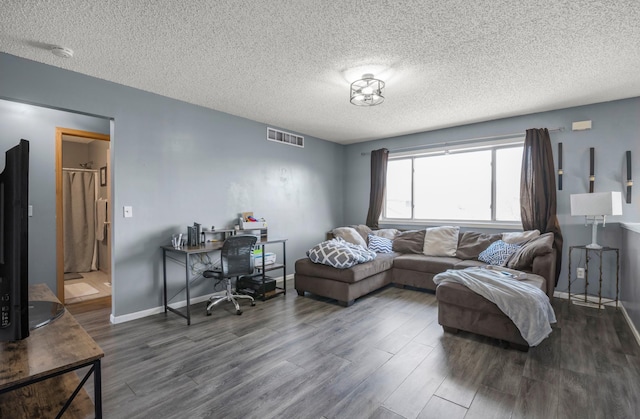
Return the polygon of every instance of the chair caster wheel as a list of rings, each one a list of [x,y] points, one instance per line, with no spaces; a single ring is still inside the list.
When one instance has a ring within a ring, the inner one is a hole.
[[[236,314],[239,315],[243,314],[242,313],[242,311],[240,310],[236,310]]]
[[[211,316],[212,313],[210,312],[206,312],[207,317],[208,316]]]
[[[255,306],[256,305],[254,301],[252,301],[251,304],[251,306]]]

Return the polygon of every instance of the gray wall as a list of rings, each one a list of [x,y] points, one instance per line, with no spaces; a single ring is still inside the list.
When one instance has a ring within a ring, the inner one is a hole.
[[[289,263],[288,274],[293,272],[293,261],[324,237],[326,230],[343,223],[343,210],[340,204],[344,195],[344,147],[305,135],[305,149],[266,141],[266,125],[252,121],[5,54],[0,54],[0,97],[36,104],[108,117],[114,120],[111,142],[113,199],[113,267],[114,317],[160,306],[162,291],[161,245],[168,244],[172,233],[186,231],[186,226],[198,221],[206,226],[231,224],[239,212],[250,211],[268,221],[271,236],[288,237],[287,255]],[[184,286],[184,268],[177,265],[171,269],[170,295],[177,294],[176,300],[182,300],[180,289]],[[54,260],[54,225],[42,232],[47,245],[40,249]],[[201,281],[195,285],[194,295],[212,292],[211,284]],[[46,282],[55,290],[53,269],[46,278],[32,277],[32,282]],[[53,151],[32,147],[44,160],[53,158]],[[124,205],[133,207],[133,218],[122,218]],[[47,209],[49,218],[53,219],[54,204],[52,199]],[[51,178],[50,189],[55,189]]]
[[[351,145],[346,151],[345,224],[364,223],[368,209],[370,154],[360,155],[385,146],[390,149],[410,146],[522,132],[529,128],[551,128],[565,127],[564,131],[551,134],[552,147],[556,154],[558,141],[563,143],[564,163],[563,191],[557,191],[559,220],[564,238],[564,249],[563,268],[557,290],[567,291],[567,257],[569,246],[580,245],[590,243],[591,229],[584,226],[584,218],[570,216],[569,194],[588,192],[589,148],[595,146],[595,191],[623,191],[624,152],[631,149],[636,175],[640,169],[640,98],[623,100],[516,117],[434,131]],[[604,230],[600,228],[598,238],[600,243],[615,247],[621,246],[619,221],[640,221],[640,188],[634,188],[632,204],[623,204],[624,216],[612,217]],[[609,296],[615,295],[615,276],[611,270],[604,266],[606,277],[603,286],[603,294]],[[572,121],[592,120],[592,130],[571,132]],[[592,277],[589,293],[597,294],[596,280]],[[597,265],[592,265],[591,273],[596,274]],[[622,278],[623,281],[638,280],[633,278]],[[580,262],[575,258],[572,268]]]
[[[4,171],[4,151],[18,144],[20,139],[27,139],[30,143],[29,203],[33,206],[33,216],[29,218],[29,283],[45,283],[56,293],[56,274],[55,175],[55,146],[56,126],[109,134],[109,120],[76,114],[0,100],[0,140],[1,166]]]

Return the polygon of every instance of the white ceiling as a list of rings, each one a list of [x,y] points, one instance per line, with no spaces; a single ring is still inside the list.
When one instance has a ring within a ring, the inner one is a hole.
[[[598,102],[640,96],[640,1],[636,0],[500,0],[473,2],[466,0],[413,1],[373,0],[137,0],[67,0],[61,1],[3,0],[0,18],[0,51],[291,130],[344,144]],[[372,73],[386,82],[386,102],[370,109],[350,105],[349,84],[365,73]],[[57,58],[47,50],[56,43],[76,51],[72,59]]]

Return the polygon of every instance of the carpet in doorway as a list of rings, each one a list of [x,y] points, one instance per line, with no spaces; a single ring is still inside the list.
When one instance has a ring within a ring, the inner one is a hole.
[[[77,273],[65,273],[64,276],[64,280],[68,280],[84,278],[83,277],[81,274]]]
[[[66,299],[86,296],[99,293],[99,290],[98,290],[84,282],[79,283],[66,285],[64,286],[65,290],[65,297]]]

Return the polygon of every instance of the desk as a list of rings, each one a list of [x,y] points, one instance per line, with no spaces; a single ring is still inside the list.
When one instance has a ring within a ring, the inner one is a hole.
[[[198,246],[185,246],[178,248],[168,245],[161,247],[163,251],[163,282],[164,312],[170,311],[186,319],[189,326],[191,317],[190,300],[190,286],[191,282],[190,260],[190,256],[196,254],[213,252],[222,248],[224,242],[207,242],[206,244]],[[166,268],[167,254],[171,253],[179,254],[185,258],[185,279],[186,301],[186,314],[169,306],[167,298],[167,273]],[[265,256],[264,247],[269,244],[281,243],[283,247],[283,264],[265,265],[263,256],[263,263],[259,270],[264,278],[265,271],[278,269],[282,269],[284,273],[283,277],[285,278],[283,288],[279,289],[279,293],[286,293],[286,239],[275,239],[271,240],[263,240],[256,243],[256,246],[261,246]]]
[[[587,297],[587,290],[589,282],[589,263],[591,259],[591,252],[595,253],[599,258],[599,278],[598,301],[598,308],[603,308],[604,304],[615,303],[616,308],[618,307],[619,291],[619,248],[603,247],[599,249],[593,249],[583,245],[579,246],[570,246],[569,254],[568,277],[568,288],[569,300],[572,301],[571,284],[572,267],[571,266],[573,250],[584,252],[586,261],[585,266],[585,277],[584,300],[580,299],[583,302],[588,302]],[[603,303],[602,291],[603,273],[603,253],[607,252],[615,252],[616,264],[616,294],[614,299],[605,298]]]
[[[20,418],[55,417],[76,418],[84,418],[91,414],[92,409],[96,418],[102,418],[101,377],[101,359],[105,354],[96,343],[77,322],[68,311],[47,325],[31,331],[28,338],[14,342],[0,342],[0,417]],[[58,301],[45,284],[29,286],[29,296],[31,301]],[[94,378],[94,404],[82,387],[92,373]],[[74,371],[86,367],[91,367],[81,382]]]
[[[187,319],[187,325],[190,325],[191,316],[190,303],[190,289],[191,277],[190,256],[195,254],[208,253],[222,248],[223,242],[211,242],[198,246],[184,246],[180,248],[175,248],[169,245],[165,246],[162,246],[163,254],[163,282],[164,310],[165,312],[170,311],[178,315]],[[169,306],[167,298],[167,277],[166,268],[167,254],[170,253],[175,253],[185,257],[186,311],[186,315],[180,311]]]

